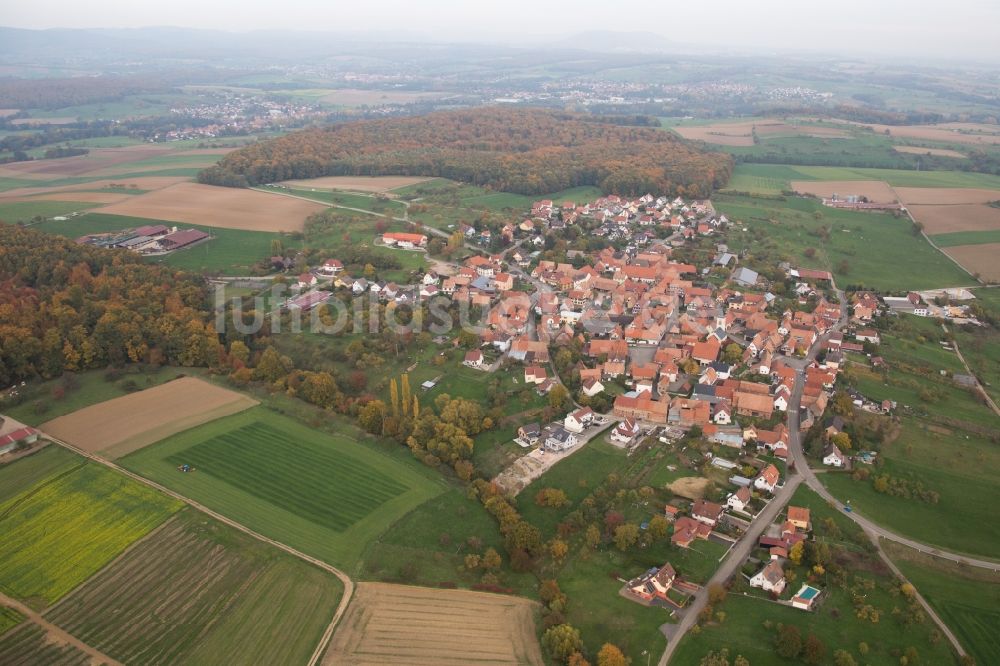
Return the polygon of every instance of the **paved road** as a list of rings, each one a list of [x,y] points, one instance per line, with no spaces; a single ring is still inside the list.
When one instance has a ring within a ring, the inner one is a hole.
[[[314,666],[319,663],[338,623],[344,614],[353,594],[354,584],[346,573],[321,560],[305,554],[283,543],[267,537],[180,494],[146,478],[132,472],[98,455],[85,451],[55,437],[42,433],[43,437],[80,455],[112,469],[178,500],[236,529],[314,565],[334,575],[341,581],[344,587],[344,593],[332,619],[310,659],[307,666]]]

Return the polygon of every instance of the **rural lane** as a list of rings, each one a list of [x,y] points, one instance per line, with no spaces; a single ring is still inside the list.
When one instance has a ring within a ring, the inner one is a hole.
[[[78,448],[68,443],[42,432],[43,437],[86,458],[103,465],[178,500],[215,519],[248,535],[318,567],[336,576],[344,585],[344,593],[333,617],[323,634],[320,641],[306,666],[316,666],[320,661],[338,623],[345,613],[354,591],[354,583],[344,572],[323,561],[303,553],[285,544],[265,536],[229,518],[220,514],[197,502],[144,477],[130,471],[105,458]]]

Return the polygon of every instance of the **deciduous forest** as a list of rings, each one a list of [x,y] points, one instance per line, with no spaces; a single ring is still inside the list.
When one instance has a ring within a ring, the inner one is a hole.
[[[334,175],[404,175],[446,177],[498,190],[533,195],[585,185],[596,185],[608,192],[633,195],[651,192],[703,197],[728,181],[732,164],[731,158],[720,153],[701,152],[661,129],[599,123],[577,114],[537,109],[492,108],[440,112],[418,117],[371,120],[297,132],[235,151],[199,175],[202,183],[240,187],[278,181]]]

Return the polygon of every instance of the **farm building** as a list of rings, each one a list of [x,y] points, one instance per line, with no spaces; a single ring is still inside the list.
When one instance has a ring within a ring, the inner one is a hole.
[[[0,417],[0,454],[4,454],[14,450],[20,444],[30,444],[37,441],[39,433],[34,429],[11,419]]]
[[[403,248],[425,247],[427,240],[426,235],[398,232],[389,232],[383,234],[382,238],[384,245],[397,246]]]

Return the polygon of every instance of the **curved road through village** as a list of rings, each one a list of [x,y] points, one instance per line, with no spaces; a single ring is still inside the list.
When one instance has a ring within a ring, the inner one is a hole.
[[[774,521],[790,500],[796,488],[804,481],[807,486],[829,502],[840,508],[844,505],[829,492],[810,468],[802,446],[799,417],[799,412],[805,381],[805,368],[812,362],[833,331],[840,331],[848,322],[848,308],[845,293],[834,286],[841,305],[839,321],[826,333],[817,340],[803,359],[785,358],[785,362],[796,369],[796,380],[787,410],[788,418],[789,445],[793,466],[785,483],[753,521],[745,534],[732,548],[718,569],[687,606],[679,623],[675,625],[665,624],[661,628],[668,640],[667,647],[658,662],[659,666],[666,666],[684,635],[697,621],[698,616],[708,603],[708,590],[710,586],[727,582],[750,554],[764,530]],[[904,576],[885,554],[880,545],[879,538],[895,542],[923,553],[971,566],[998,571],[1000,562],[982,560],[942,550],[899,535],[880,526],[852,511],[842,513],[862,528],[872,540],[885,563],[900,578],[905,580]],[[918,592],[917,597],[927,614],[939,627],[961,657],[966,653],[957,638],[926,601]]]

